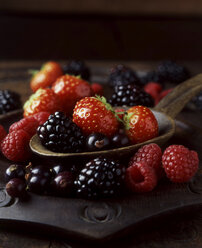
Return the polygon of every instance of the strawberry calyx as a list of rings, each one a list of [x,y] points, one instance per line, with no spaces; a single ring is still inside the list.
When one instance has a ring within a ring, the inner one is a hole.
[[[123,118],[123,122],[126,130],[129,130],[131,127],[130,121],[132,116],[133,116],[134,113],[130,113],[126,112]]]
[[[31,74],[32,78],[33,77],[40,71],[38,70],[30,69],[32,70],[28,70],[28,73]]]
[[[92,97],[98,100],[104,104],[107,110],[111,111],[115,116],[118,121],[123,123],[123,119],[122,121],[121,118],[117,115],[120,114],[124,114],[124,113],[123,111],[119,112],[116,112],[112,106],[110,105],[112,104],[109,104],[104,96],[95,95],[95,97]]]

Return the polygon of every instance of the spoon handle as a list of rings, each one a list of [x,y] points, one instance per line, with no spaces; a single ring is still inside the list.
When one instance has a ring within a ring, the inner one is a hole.
[[[175,118],[177,115],[184,107],[195,95],[201,91],[202,91],[202,74],[198,74],[197,76],[193,77],[177,86],[166,96],[158,103],[154,109],[158,111],[163,112],[173,118]]]

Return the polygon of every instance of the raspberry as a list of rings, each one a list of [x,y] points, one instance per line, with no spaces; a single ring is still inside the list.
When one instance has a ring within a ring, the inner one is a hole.
[[[187,148],[182,145],[170,145],[164,152],[162,158],[162,163],[165,170],[167,176],[171,181],[180,183],[189,181],[194,175],[197,171],[199,162],[198,155],[195,151],[191,151]]]
[[[1,146],[2,152],[6,158],[15,162],[21,162],[25,161],[30,157],[31,153],[29,148],[29,144],[30,136],[28,133],[21,129],[21,130],[14,131],[10,133],[6,136],[2,142]]]
[[[163,171],[162,170],[161,161],[162,157],[162,153],[161,149],[157,144],[153,143],[151,143],[140,148],[131,159],[129,163],[129,166],[135,163],[136,162],[146,162],[148,166],[152,167],[156,172],[159,179],[160,176],[161,177]]]
[[[161,102],[161,98],[162,99],[174,89],[172,88],[162,91],[158,97],[158,99],[156,99],[155,103],[157,104],[160,100]]]
[[[101,84],[97,83],[93,83],[92,82],[91,87],[93,91],[94,95],[98,95],[103,96],[103,86]]]
[[[12,124],[9,129],[9,133],[14,132],[12,131],[23,130],[32,136],[36,133],[37,127],[39,126],[38,122],[35,118],[30,116],[31,117],[24,118],[19,121]]]
[[[49,116],[50,116],[50,113],[48,112],[43,111],[38,113],[37,113],[32,116],[37,120],[39,125],[41,125],[47,121]]]
[[[149,83],[145,85],[144,89],[146,93],[150,94],[155,101],[158,99],[159,95],[162,90],[162,87],[160,83],[153,82],[149,82]]]
[[[157,177],[154,169],[146,164],[146,162],[142,162],[144,161],[140,162],[136,162],[134,163],[129,167],[127,168],[126,173],[126,184],[127,186],[131,191],[140,193],[141,192],[148,192],[153,190],[157,184]]]
[[[0,144],[2,140],[6,137],[7,133],[2,125],[0,125]]]

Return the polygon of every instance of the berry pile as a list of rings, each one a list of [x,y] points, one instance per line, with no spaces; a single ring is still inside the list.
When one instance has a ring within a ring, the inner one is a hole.
[[[112,88],[113,87],[121,85],[126,85],[131,84],[140,85],[140,82],[135,72],[130,68],[126,66],[120,64],[112,68],[111,69],[109,77],[109,84]]]
[[[135,72],[131,68],[121,65],[112,68],[109,79],[109,84],[114,87],[114,92],[108,103],[103,96],[103,89],[102,85],[95,83],[91,85],[85,80],[89,80],[90,74],[89,68],[81,61],[72,61],[62,69],[58,63],[52,61],[45,64],[33,77],[30,85],[34,93],[24,105],[24,118],[10,126],[9,133],[0,124],[0,146],[2,154],[8,159],[16,163],[21,162],[29,165],[15,164],[10,165],[5,172],[6,186],[7,193],[13,197],[23,197],[29,192],[40,194],[68,197],[75,197],[91,199],[110,197],[128,191],[138,193],[152,191],[157,185],[159,180],[164,176],[176,183],[188,182],[197,172],[199,161],[197,153],[181,145],[171,145],[163,152],[157,144],[149,144],[141,147],[128,161],[122,162],[106,157],[97,157],[87,163],[80,161],[80,165],[63,163],[51,166],[40,164],[32,164],[31,159],[32,154],[29,145],[30,140],[33,135],[37,134],[43,146],[52,151],[65,153],[94,152],[111,149],[115,149],[147,141],[158,136],[159,127],[156,117],[148,107],[154,107],[160,100],[173,89],[163,89],[163,83],[167,81],[177,84],[189,77],[188,71],[182,66],[170,61],[161,62],[155,71],[149,72],[142,80],[142,85]],[[12,110],[14,105],[20,107],[17,103],[19,97],[8,91],[0,91],[0,114]],[[115,110],[112,106],[122,106]],[[126,111],[123,106],[130,106]],[[65,72],[73,75],[62,75]]]
[[[0,90],[0,115],[3,114],[7,113],[14,110],[21,108],[21,104],[20,95],[15,92],[8,90]]]
[[[152,97],[141,88],[135,85],[132,85],[128,84],[130,85],[123,85],[117,86],[114,88],[114,92],[109,100],[109,103],[113,106],[131,106],[140,105],[149,107],[153,107],[154,105],[154,101]]]

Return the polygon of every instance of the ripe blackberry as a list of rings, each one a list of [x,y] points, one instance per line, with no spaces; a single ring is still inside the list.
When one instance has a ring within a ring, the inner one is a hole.
[[[99,157],[87,163],[81,171],[74,182],[77,195],[83,198],[90,198],[107,197],[111,196],[120,192],[121,188],[124,183],[125,175],[125,167],[118,162],[107,158],[103,158]]]
[[[21,108],[22,105],[21,104],[20,95],[15,92],[8,90],[0,90],[0,114],[4,114],[11,111]]]
[[[202,110],[202,92],[199,93],[199,94],[192,99],[192,101],[196,107],[197,108],[200,110]]]
[[[130,68],[126,66],[119,64],[111,69],[109,77],[109,84],[111,87],[120,86],[118,85],[123,85],[134,84],[139,85],[141,84],[135,72]]]
[[[148,107],[153,107],[154,105],[154,101],[151,96],[144,91],[144,90],[139,87],[135,85],[123,85],[115,87],[114,92],[108,102],[113,106],[131,106],[140,105]]]
[[[190,74],[188,70],[183,66],[176,63],[172,61],[164,61],[160,63],[157,68],[157,72],[159,76],[161,81],[166,82],[174,83],[177,84],[182,82],[186,80],[190,77]]]
[[[64,113],[60,112],[55,112],[54,114],[49,116],[48,120],[45,123],[38,127],[37,132],[42,144],[43,145],[48,149],[55,152],[80,152],[85,145],[85,139],[80,129],[76,124],[72,122],[72,120],[65,116]]]
[[[139,78],[142,84],[145,85],[150,82],[154,82],[161,83],[161,80],[157,72],[155,71],[149,71],[151,72],[147,72],[146,75],[142,76]]]
[[[71,75],[78,76],[80,75],[82,79],[89,81],[90,77],[90,71],[88,67],[87,67],[83,61],[75,60],[73,60],[68,63],[68,64],[63,67],[63,70],[65,74],[69,74]]]

